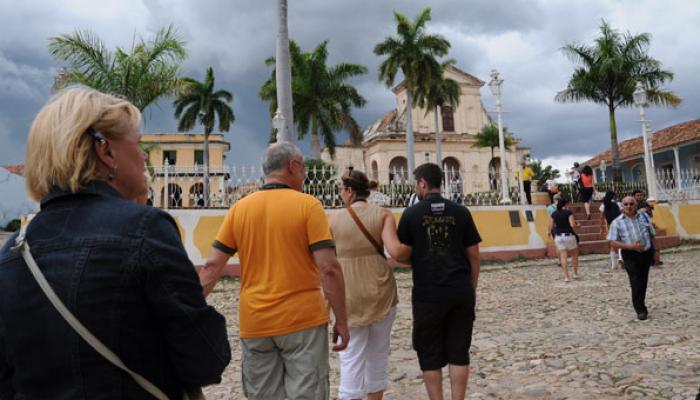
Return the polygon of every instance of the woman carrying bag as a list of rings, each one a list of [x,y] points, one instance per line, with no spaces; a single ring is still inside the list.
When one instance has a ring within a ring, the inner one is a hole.
[[[0,398],[53,399],[179,399],[201,396],[201,386],[220,382],[222,373],[231,358],[224,318],[205,302],[198,277],[182,245],[176,224],[168,214],[158,209],[135,203],[148,191],[145,169],[146,156],[139,146],[141,113],[129,102],[86,88],[74,87],[60,92],[45,105],[34,120],[28,137],[25,176],[29,196],[41,205],[41,211],[0,250]]]
[[[408,261],[412,250],[399,242],[394,218],[389,210],[366,202],[369,195],[369,181],[364,173],[353,170],[341,177],[340,194],[347,208],[333,215],[329,221],[336,246],[337,256],[342,268],[345,281],[346,304],[351,340],[347,348],[340,352],[340,374],[339,399],[362,399],[377,400],[382,398],[388,382],[388,363],[391,328],[396,314],[397,290],[393,272],[384,255],[385,245],[391,257],[400,261]]]

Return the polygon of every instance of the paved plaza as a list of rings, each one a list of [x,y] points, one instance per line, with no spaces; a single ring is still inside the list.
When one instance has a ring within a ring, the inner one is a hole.
[[[552,260],[527,261],[483,265],[477,301],[477,313],[472,350],[472,372],[470,377],[468,399],[607,399],[638,398],[661,399],[694,399],[700,383],[700,246],[684,246],[663,253],[664,267],[652,269],[647,297],[651,317],[646,321],[638,321],[631,305],[631,296],[626,273],[622,270],[609,271],[607,255],[584,256],[582,260],[583,279],[564,284],[560,270]],[[415,354],[411,347],[410,272],[396,271],[400,301],[397,318],[392,333],[392,349],[390,359],[390,383],[385,399],[422,399],[426,397]],[[209,299],[228,319],[233,357],[221,385],[205,388],[208,399],[243,399],[240,383],[240,352],[237,324],[237,300],[239,285],[237,281],[225,281],[218,286]],[[334,354],[331,359],[331,387],[333,399],[337,397],[338,359]]]

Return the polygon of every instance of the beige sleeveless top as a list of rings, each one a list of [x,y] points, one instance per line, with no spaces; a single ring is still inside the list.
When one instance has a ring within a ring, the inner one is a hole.
[[[346,304],[349,327],[356,327],[367,326],[386,317],[392,307],[398,303],[397,288],[392,269],[387,262],[376,250],[351,217],[347,210],[340,210],[331,226],[332,232],[336,246],[337,256],[342,268],[345,282]],[[381,234],[383,226],[380,207],[370,204],[353,209],[365,227],[378,243],[382,243]]]

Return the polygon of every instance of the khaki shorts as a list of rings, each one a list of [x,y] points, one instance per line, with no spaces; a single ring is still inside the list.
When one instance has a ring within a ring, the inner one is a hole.
[[[284,335],[259,338],[241,339],[241,345],[243,357],[242,364],[242,380],[244,392],[248,399],[294,399],[325,400],[329,398],[329,364],[328,341],[328,328],[326,324],[320,326]]]

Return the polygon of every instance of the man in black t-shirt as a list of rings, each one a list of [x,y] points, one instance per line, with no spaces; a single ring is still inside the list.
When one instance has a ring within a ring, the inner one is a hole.
[[[437,165],[428,163],[417,167],[413,173],[415,178],[415,191],[421,201],[405,210],[398,225],[398,235],[401,242],[412,247],[411,261],[413,280],[412,300],[413,310],[413,346],[417,353],[427,391],[430,399],[442,399],[442,368],[448,363],[453,399],[463,399],[466,393],[469,371],[469,351],[475,314],[475,297],[480,267],[478,244],[481,240],[469,210],[441,197],[442,171]]]

